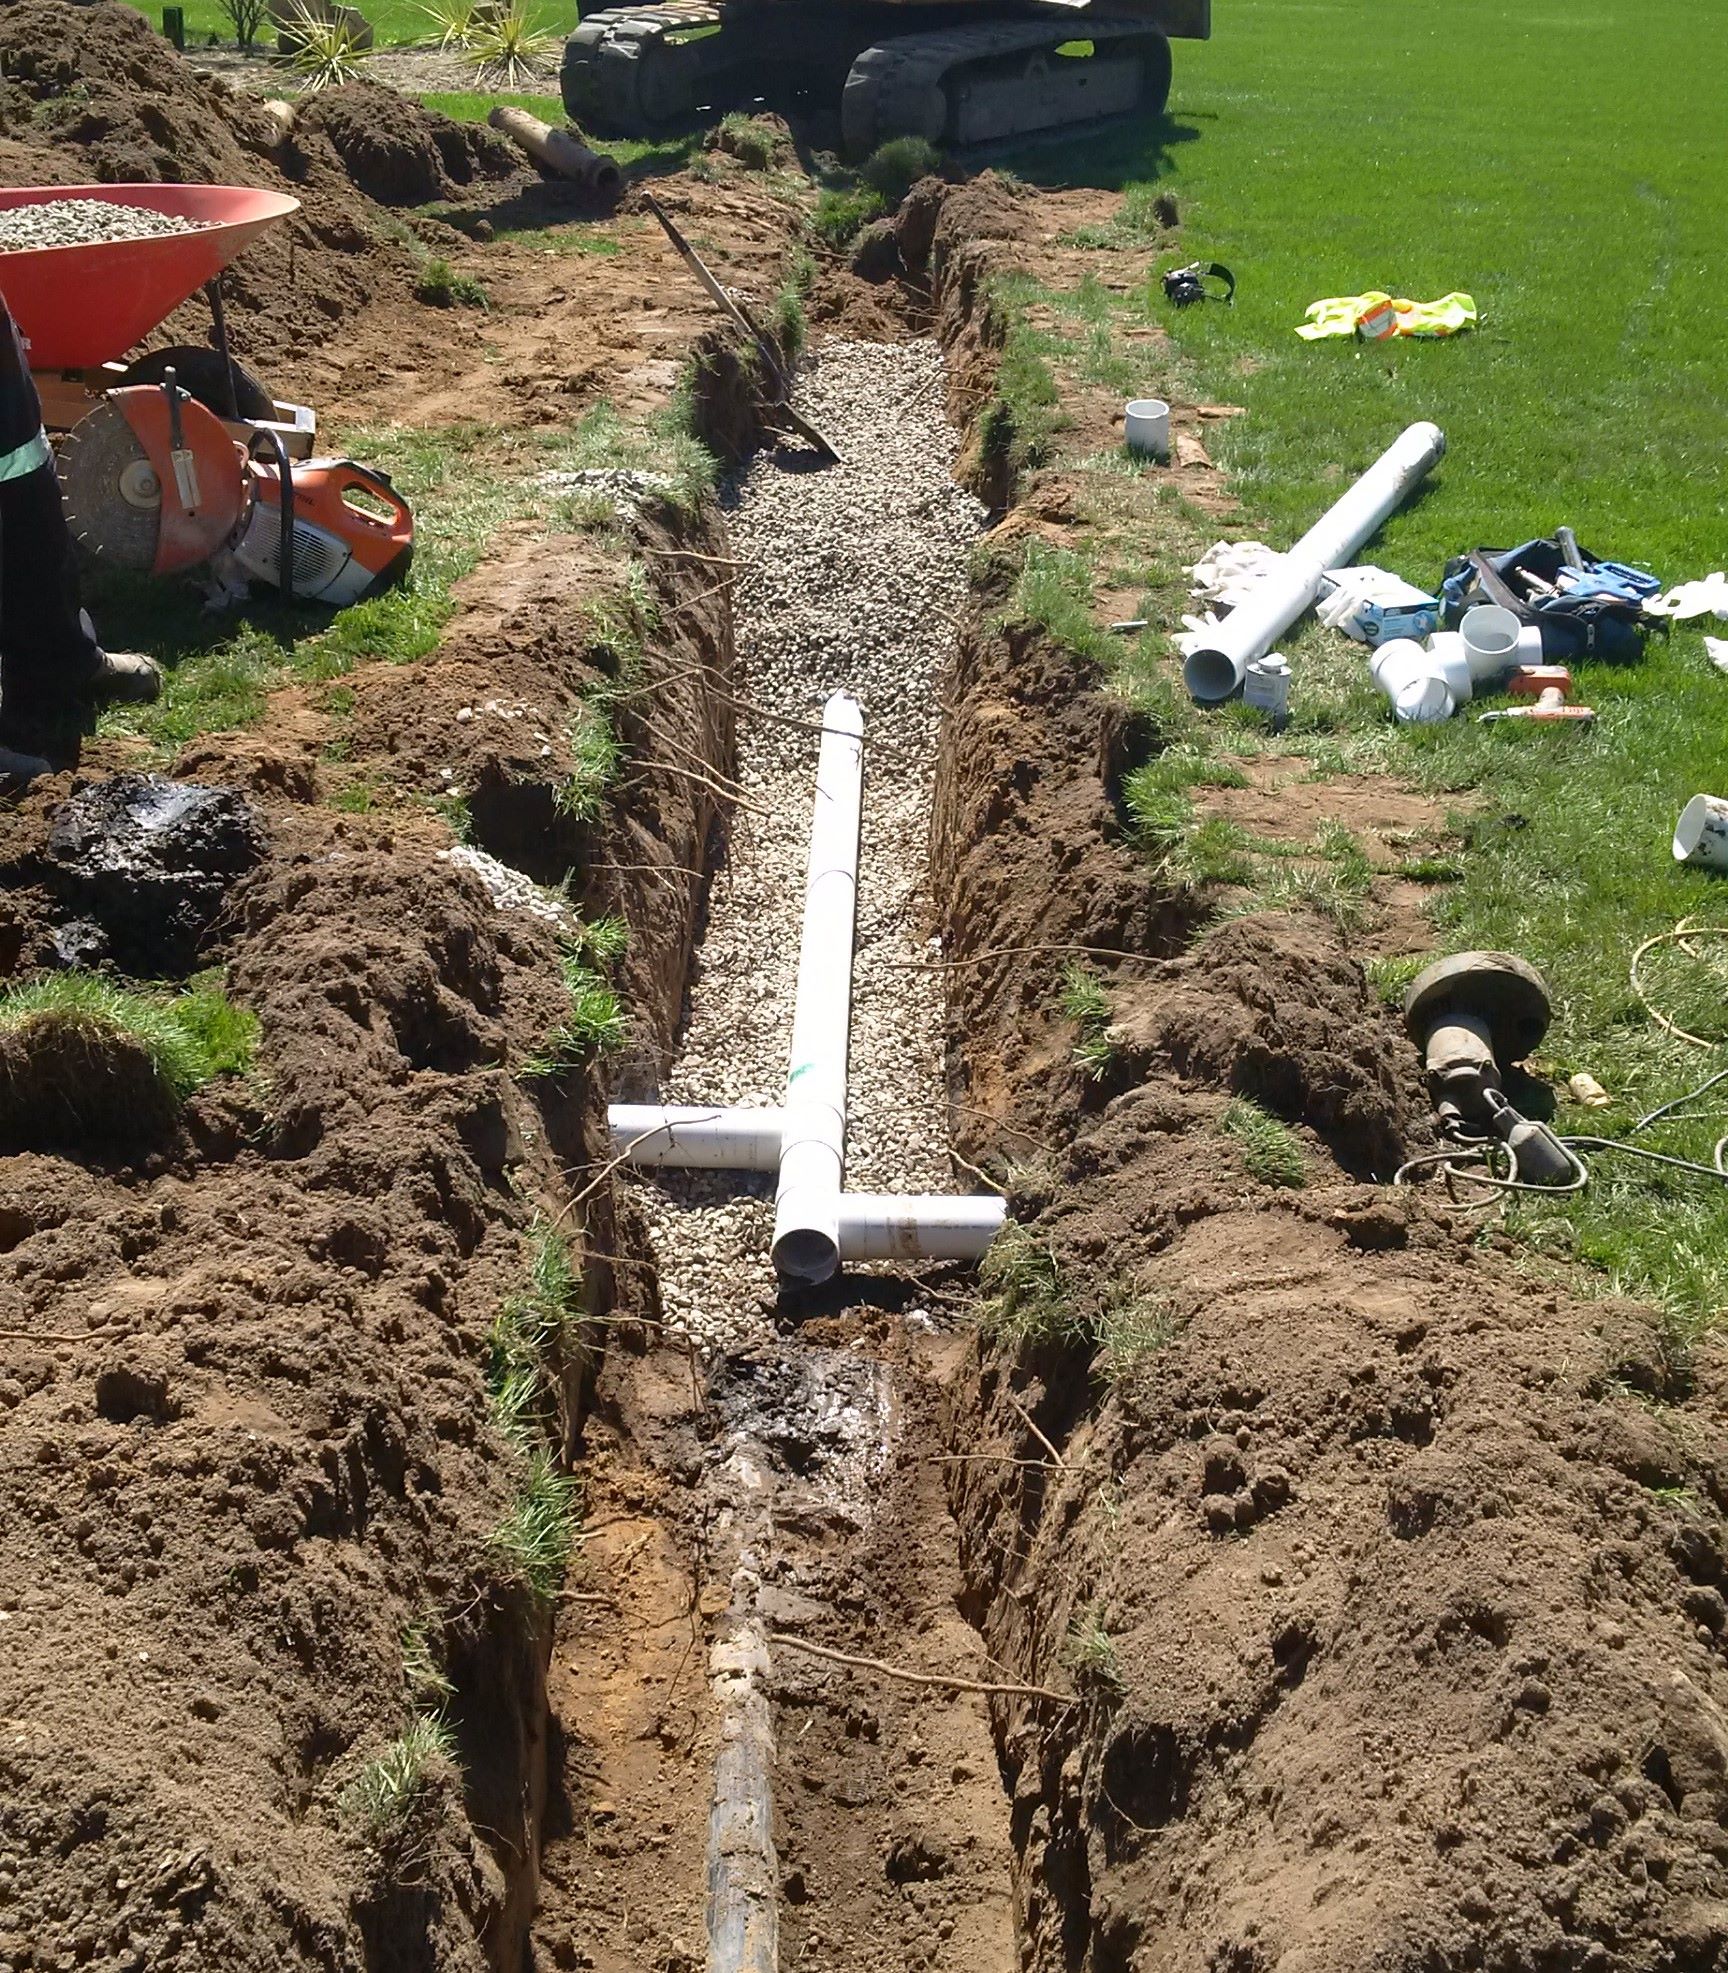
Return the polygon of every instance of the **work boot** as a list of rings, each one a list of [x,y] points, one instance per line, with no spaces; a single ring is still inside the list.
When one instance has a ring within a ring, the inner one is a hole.
[[[24,785],[53,772],[52,764],[45,758],[0,745],[0,782],[13,783]]]
[[[100,709],[111,705],[152,703],[159,698],[162,684],[161,672],[152,660],[140,654],[105,651],[98,671],[87,688],[88,700],[93,707]]]
[[[91,706],[97,709],[116,704],[153,703],[160,697],[161,673],[152,660],[139,654],[102,651],[99,669],[86,688],[86,695]],[[94,626],[88,610],[80,610],[80,625],[91,644],[97,644]]]

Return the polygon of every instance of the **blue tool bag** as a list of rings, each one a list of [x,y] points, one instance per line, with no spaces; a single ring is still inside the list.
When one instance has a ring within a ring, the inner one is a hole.
[[[1588,658],[1611,661],[1638,658],[1653,620],[1645,615],[1644,603],[1662,590],[1658,578],[1627,565],[1602,560],[1581,549],[1569,537],[1533,541],[1509,550],[1480,549],[1448,563],[1441,593],[1443,622],[1455,629],[1467,610],[1481,604],[1496,604],[1511,610],[1523,624],[1540,628],[1544,662],[1567,662]]]

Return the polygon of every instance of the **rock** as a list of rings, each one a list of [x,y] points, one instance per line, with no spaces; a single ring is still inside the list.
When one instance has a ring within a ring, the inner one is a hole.
[[[47,838],[54,887],[99,926],[111,943],[114,961],[133,974],[153,976],[182,976],[196,964],[199,949],[232,881],[262,860],[263,832],[252,807],[235,791],[126,772],[74,795],[57,811]]]

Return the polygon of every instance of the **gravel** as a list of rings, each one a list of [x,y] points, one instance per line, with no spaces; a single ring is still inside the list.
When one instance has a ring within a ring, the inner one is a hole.
[[[0,210],[0,253],[73,245],[86,245],[204,231],[209,224],[152,209],[98,200],[72,198],[46,201]]]
[[[952,1191],[943,1100],[943,976],[906,967],[937,955],[925,885],[942,682],[967,588],[969,551],[985,513],[950,477],[957,438],[945,415],[943,358],[934,342],[890,344],[827,342],[799,387],[799,406],[833,441],[847,463],[814,471],[760,454],[734,491],[730,519],[735,552],[749,566],[735,593],[741,694],[775,711],[815,721],[828,694],[844,687],[864,706],[866,774],[849,1092],[846,1185],[868,1191]],[[726,863],[714,879],[682,1048],[660,1091],[664,1101],[778,1105],[784,1093],[818,736],[741,715],[738,779],[769,818],[737,811]],[[667,1317],[716,1350],[738,1348],[765,1334],[776,1291],[767,1253],[772,1220],[772,1176],[665,1172],[636,1178],[653,1239]]]
[[[437,852],[438,858],[474,874],[487,892],[494,907],[502,911],[520,910],[562,929],[574,929],[574,915],[563,900],[519,872],[482,851],[460,844]]]

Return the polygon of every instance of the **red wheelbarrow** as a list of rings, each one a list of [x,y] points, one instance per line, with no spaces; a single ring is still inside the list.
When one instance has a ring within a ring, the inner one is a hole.
[[[220,284],[221,273],[258,235],[300,209],[297,198],[249,187],[143,184],[0,188],[0,210],[75,198],[145,208],[198,222],[198,230],[129,240],[0,251],[0,289],[24,338],[50,430],[68,430],[110,389],[161,381],[171,369],[178,386],[230,424],[243,441],[262,429],[273,429],[291,456],[306,457],[311,452],[317,424],[309,408],[278,402],[228,354]],[[125,355],[201,288],[212,303],[216,347],[189,346],[157,351],[126,364]]]

